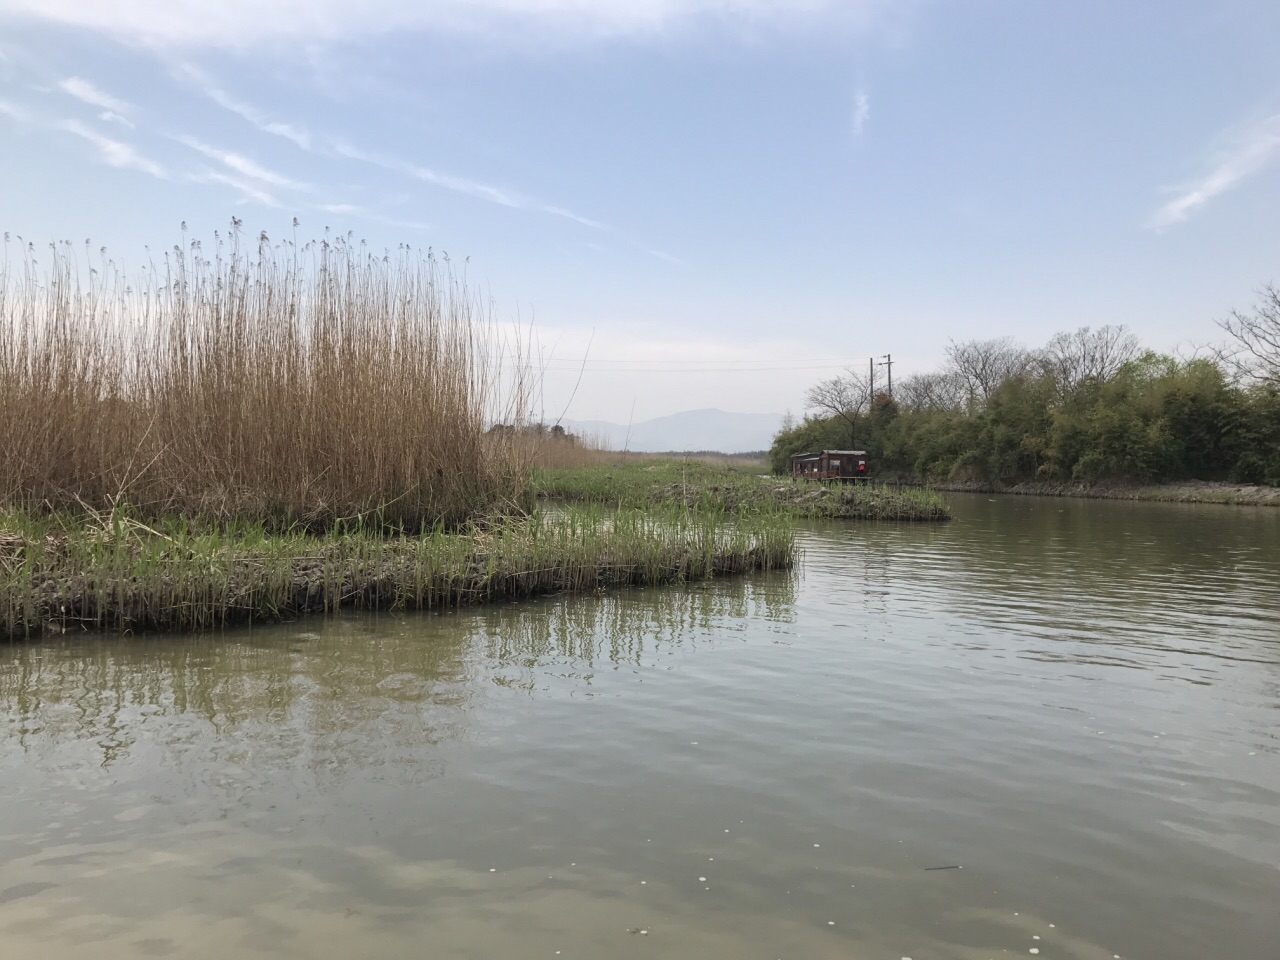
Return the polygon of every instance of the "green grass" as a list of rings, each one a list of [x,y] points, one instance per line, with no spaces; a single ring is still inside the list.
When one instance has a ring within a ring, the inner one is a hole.
[[[143,526],[118,511],[111,516],[0,514],[0,635],[11,639],[73,631],[196,631],[247,623],[287,620],[309,612],[331,612],[344,607],[375,609],[447,609],[480,602],[523,598],[546,593],[674,583],[790,566],[794,552],[793,531],[777,514],[728,519],[723,511],[697,512],[668,506],[644,509],[583,505],[521,518],[506,518],[412,536],[388,536],[381,530],[337,527],[326,535],[269,533],[266,527],[249,525],[201,526],[182,519]]]
[[[622,507],[677,506],[699,511],[721,511],[738,517],[780,515],[798,518],[933,521],[950,519],[950,512],[943,497],[933,491],[871,483],[831,485],[761,475],[758,469],[710,465],[702,462],[670,459],[615,465],[535,470],[531,481],[536,495],[547,500],[577,503],[594,503]]]

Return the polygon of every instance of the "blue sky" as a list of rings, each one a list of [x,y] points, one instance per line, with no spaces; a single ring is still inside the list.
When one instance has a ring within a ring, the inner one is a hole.
[[[179,223],[205,238],[238,216],[252,234],[319,236],[327,226],[385,248],[403,242],[447,251],[491,297],[498,320],[532,322],[548,358],[543,397],[548,415],[638,420],[704,405],[753,412],[801,410],[806,385],[868,355],[894,354],[896,377],[937,363],[947,340],[1011,335],[1034,347],[1062,328],[1125,322],[1152,348],[1188,350],[1218,337],[1212,319],[1250,304],[1259,285],[1280,278],[1280,3],[1246,0],[1206,3],[676,0],[365,0],[0,0],[0,228],[34,241],[91,238],[128,263],[180,240]]]

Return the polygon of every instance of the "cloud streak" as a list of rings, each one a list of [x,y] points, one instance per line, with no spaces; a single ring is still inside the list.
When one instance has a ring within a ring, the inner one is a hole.
[[[1178,189],[1175,196],[1159,208],[1148,221],[1148,228],[1159,232],[1185,220],[1219,196],[1260,172],[1280,157],[1280,113],[1275,113],[1240,129],[1226,138],[1226,145],[1213,156],[1208,170],[1195,180]]]
[[[862,136],[871,114],[869,95],[866,90],[860,88],[855,93],[852,123],[854,135],[858,138]]]
[[[89,81],[73,75],[63,80],[58,84],[58,88],[68,95],[100,110],[123,117],[133,112],[134,108],[131,104],[104,91]]]
[[[260,186],[243,178],[213,170],[205,170],[190,176],[191,181],[202,183],[209,183],[229,186],[240,194],[242,202],[255,202],[267,207],[278,208],[283,206],[274,195]]]
[[[122,169],[132,169],[149,175],[158,179],[169,179],[164,168],[139,152],[131,145],[105,136],[75,120],[66,120],[61,125],[61,129],[87,141],[97,149],[101,160],[111,166]]]
[[[212,146],[191,136],[179,136],[177,140],[192,149],[221,163],[236,174],[274,187],[292,190],[308,190],[307,185],[266,168],[244,155]]]
[[[544,203],[535,199],[481,182],[441,172],[413,162],[366,152],[342,142],[335,142],[331,150],[338,156],[403,174],[443,189],[513,209],[530,210],[563,218],[594,229],[605,229],[603,224],[562,207]]]
[[[189,0],[6,0],[3,12],[10,16],[51,21],[104,33],[129,42],[164,48],[244,48],[291,41],[336,42],[407,31],[523,39],[531,31],[582,40],[616,37],[662,37],[700,24],[766,26],[772,29],[840,25],[860,30],[901,4],[883,0],[707,0],[438,0],[432,3],[409,3],[402,0],[285,0],[221,0],[216,4]]]
[[[314,209],[337,216],[353,217],[380,224],[419,231],[427,231],[431,229],[431,225],[418,221],[414,221],[388,217],[362,206],[348,203],[321,203]]]
[[[11,102],[0,99],[0,115],[8,116],[11,119],[20,122],[30,122],[30,116],[23,108]]]
[[[224,109],[241,117],[262,132],[289,140],[302,149],[309,150],[312,146],[312,138],[306,129],[297,125],[273,120],[269,115],[253,106],[238,99],[222,88],[200,69],[190,64],[181,64],[174,72],[197,87],[216,104]]]

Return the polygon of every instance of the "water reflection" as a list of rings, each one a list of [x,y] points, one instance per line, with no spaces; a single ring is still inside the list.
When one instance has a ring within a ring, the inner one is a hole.
[[[536,667],[551,662],[570,662],[588,670],[604,662],[614,667],[626,664],[638,666],[653,662],[672,648],[694,646],[709,639],[721,640],[749,629],[764,629],[794,621],[795,575],[783,572],[763,575],[745,581],[699,584],[684,590],[648,590],[609,594],[558,602],[539,609],[503,610],[482,617],[477,632],[485,661],[500,665]]]
[[[1169,656],[1280,665],[1280,520],[1280,511],[1171,504],[961,496],[957,521],[944,527],[818,528],[809,537],[823,546],[810,568],[836,591],[845,590],[864,614],[883,619],[893,605],[895,615],[930,620],[945,612],[952,641],[985,645],[1011,627],[1031,641],[1020,657],[1147,669],[1168,663]],[[1212,662],[1178,673],[1187,682],[1209,682],[1216,672]],[[857,539],[854,563],[848,557],[850,540]]]
[[[280,627],[193,638],[92,639],[0,649],[0,698],[7,726],[19,748],[71,741],[97,744],[105,767],[127,755],[144,726],[156,727],[164,718],[201,718],[210,734],[225,738],[247,727],[340,743],[363,727],[377,725],[381,737],[401,735],[430,742],[461,735],[468,702],[477,694],[472,682],[485,675],[502,684],[528,687],[531,681],[510,671],[570,663],[586,684],[598,663],[642,665],[670,649],[743,631],[746,624],[782,624],[794,619],[794,574],[776,573],[753,578],[695,585],[686,590],[634,590],[589,597],[568,597],[440,615],[367,615],[306,621],[306,629]]]

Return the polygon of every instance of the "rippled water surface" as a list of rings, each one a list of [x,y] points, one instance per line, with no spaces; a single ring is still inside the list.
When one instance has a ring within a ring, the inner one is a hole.
[[[676,589],[547,601],[444,616],[350,617],[201,639],[87,640],[0,649],[0,957],[614,958],[1121,958],[1273,960],[1280,955],[1280,510],[955,496],[958,520],[946,526],[841,525],[806,528],[797,572]]]

